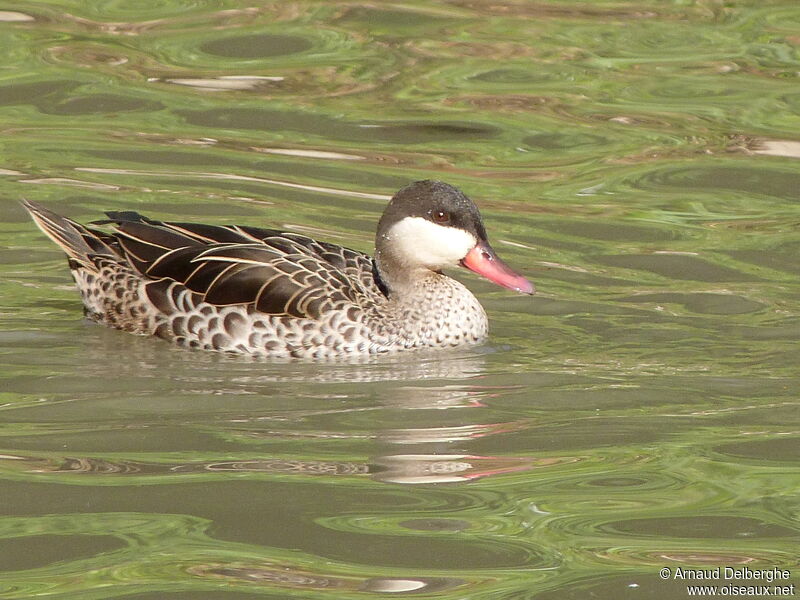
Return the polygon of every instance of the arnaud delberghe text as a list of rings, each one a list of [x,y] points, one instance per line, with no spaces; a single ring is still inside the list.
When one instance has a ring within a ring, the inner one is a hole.
[[[684,568],[678,567],[674,570],[673,579],[692,580],[754,580],[770,582],[784,580],[791,578],[791,572],[787,569],[772,568],[766,569],[753,569],[746,567],[717,567],[705,569]]]

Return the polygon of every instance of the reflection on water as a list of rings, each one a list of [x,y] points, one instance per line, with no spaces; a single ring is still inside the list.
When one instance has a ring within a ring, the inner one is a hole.
[[[238,597],[386,597],[394,594],[444,598],[682,598],[686,586],[657,577],[662,566],[796,567],[800,273],[798,264],[800,99],[797,89],[800,6],[795,2],[491,2],[426,0],[413,4],[170,2],[20,2],[0,13],[3,68],[15,78],[0,82],[3,149],[0,236],[0,443],[0,598],[208,598],[234,591]],[[522,299],[461,273],[489,312],[493,337],[484,348],[330,363],[275,362],[186,351],[85,323],[62,257],[31,224],[17,200],[29,197],[85,222],[109,210],[134,209],[158,218],[282,227],[371,252],[375,223],[391,193],[421,177],[448,180],[475,198],[507,260],[538,281],[539,295]]]

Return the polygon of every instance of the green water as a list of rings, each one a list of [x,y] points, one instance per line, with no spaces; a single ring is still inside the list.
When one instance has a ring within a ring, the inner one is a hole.
[[[426,1],[391,3],[212,0],[25,0],[0,6],[0,599],[171,599],[274,598],[603,599],[688,597],[685,581],[658,577],[663,567],[789,569],[800,584],[800,409],[800,4],[796,0]],[[368,251],[385,199],[405,183],[422,178],[446,179],[477,200],[497,251],[538,285],[532,300],[459,273],[489,311],[493,337],[484,348],[339,364],[270,363],[193,352],[87,324],[60,252],[36,230],[17,201],[27,197],[83,221],[110,209],[134,209],[158,218],[281,227]]]

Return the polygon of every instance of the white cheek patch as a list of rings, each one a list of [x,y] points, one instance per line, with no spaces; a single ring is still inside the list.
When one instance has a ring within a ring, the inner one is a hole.
[[[391,227],[388,232],[387,240],[395,257],[409,265],[416,265],[436,269],[456,264],[477,244],[476,238],[471,234],[458,228],[438,225],[420,217],[406,217]]]

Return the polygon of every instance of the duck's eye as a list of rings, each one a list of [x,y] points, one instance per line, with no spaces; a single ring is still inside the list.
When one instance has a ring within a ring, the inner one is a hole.
[[[438,224],[444,224],[450,222],[450,214],[444,211],[440,210],[433,210],[432,215],[433,221]]]

